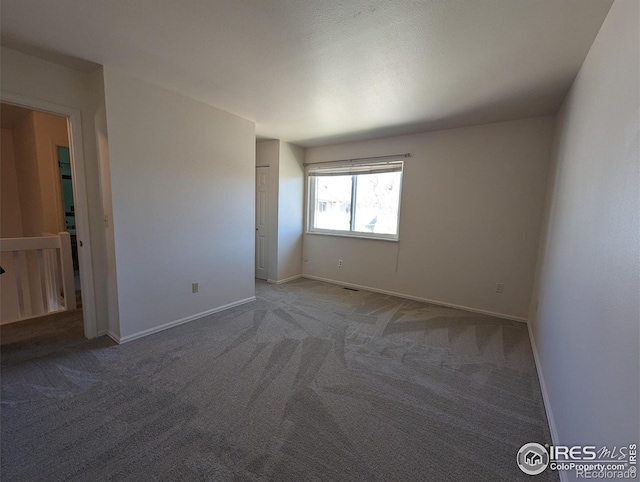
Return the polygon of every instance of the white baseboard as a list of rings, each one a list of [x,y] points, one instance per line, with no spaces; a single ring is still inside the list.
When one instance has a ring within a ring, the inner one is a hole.
[[[278,285],[286,283],[303,277],[303,275],[296,275],[291,277],[280,280],[267,280],[268,283]]]
[[[250,297],[234,302],[193,315],[173,321],[145,330],[129,335],[123,337],[110,332],[106,333],[110,337],[119,344],[125,343],[174,327],[213,314],[257,300],[255,296]]]
[[[528,322],[528,331],[531,342],[534,361],[541,389],[544,407],[548,422],[553,445],[560,445],[560,440],[558,434],[554,416],[551,407],[550,399],[539,360],[537,346],[532,331],[532,324]],[[558,471],[561,481],[566,482],[569,480],[567,471]],[[536,442],[540,443],[540,441],[531,441]]]
[[[479,309],[426,298],[406,294],[350,283],[346,283],[341,281],[324,278],[311,275],[303,274],[302,277],[315,280],[352,288],[360,289],[407,299],[458,309],[475,313],[479,313],[513,321],[523,322],[526,323],[527,319],[506,314]]]

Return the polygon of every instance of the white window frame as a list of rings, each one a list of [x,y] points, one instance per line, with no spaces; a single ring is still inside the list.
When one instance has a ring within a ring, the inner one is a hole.
[[[306,233],[333,236],[381,240],[399,242],[403,176],[404,172],[404,163],[400,158],[382,162],[368,161],[351,161],[343,163],[339,162],[317,163],[307,165],[307,194],[306,198],[307,206],[306,212],[307,216]],[[326,172],[335,175],[352,175],[350,224],[353,228],[357,209],[356,205],[357,175],[375,172],[389,172],[389,169],[394,169],[400,172],[399,194],[397,216],[396,234],[371,233],[349,230],[320,229],[314,227],[315,204],[315,192],[314,179],[323,175],[314,173]]]

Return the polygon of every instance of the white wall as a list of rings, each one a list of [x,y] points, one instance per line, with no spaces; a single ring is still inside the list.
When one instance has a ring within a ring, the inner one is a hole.
[[[296,145],[280,141],[280,153],[278,181],[278,260],[277,281],[283,281],[302,274],[302,251],[304,195],[304,173],[303,169],[304,155],[304,149]]]
[[[503,315],[521,319],[526,318],[533,281],[554,118],[544,117],[308,149],[306,155],[308,163],[348,158],[411,153],[404,170],[399,243],[308,234],[304,238],[304,274]],[[504,294],[495,294],[496,283],[504,283]],[[344,259],[344,267],[338,267],[338,258]]]
[[[160,329],[166,325],[252,298],[254,294],[254,203],[255,181],[255,127],[252,122],[191,99],[132,78],[104,66],[104,84],[109,150],[110,178],[121,341]],[[191,282],[199,282],[199,293],[191,294]]]
[[[105,281],[107,290],[108,310],[109,315],[108,332],[116,339],[120,339],[120,329],[116,265],[115,256],[115,245],[113,223],[112,197],[110,179],[110,169],[104,86],[104,75],[103,68],[101,67],[89,75],[90,90],[93,94],[91,98],[91,109],[94,121],[98,162],[100,168],[99,173],[100,191],[104,217],[105,254],[106,260],[106,277]]]
[[[93,281],[93,295],[95,302],[97,333],[106,333],[108,325],[108,319],[106,277],[106,254],[103,227],[103,216],[100,195],[99,169],[96,151],[96,143],[91,105],[92,93],[87,74],[2,47],[1,54],[0,81],[3,95],[6,93],[25,97],[80,110],[82,119],[82,146],[74,146],[83,152],[85,174],[87,187],[87,198],[89,218],[90,239],[84,239],[85,250],[89,247],[92,255]],[[85,297],[90,295],[84,292]]]
[[[277,140],[260,140],[256,142],[256,166],[269,166],[268,220],[269,224],[268,269],[268,281],[273,282],[281,282],[302,275],[302,256],[304,208],[304,173],[303,166],[305,150],[299,146],[285,142]]]
[[[554,158],[539,259],[538,292],[532,299],[530,328],[534,342],[556,444],[621,445],[639,441],[640,326],[639,297],[640,288],[639,161],[639,33],[640,14],[638,1],[617,0],[613,5],[560,111],[554,141]]]

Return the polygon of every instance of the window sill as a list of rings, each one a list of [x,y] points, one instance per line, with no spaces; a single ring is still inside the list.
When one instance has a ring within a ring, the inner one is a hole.
[[[398,243],[400,238],[396,238],[388,237],[371,235],[340,232],[312,231],[307,230],[304,234],[312,235],[316,235],[325,236],[346,238],[368,240],[383,241]]]

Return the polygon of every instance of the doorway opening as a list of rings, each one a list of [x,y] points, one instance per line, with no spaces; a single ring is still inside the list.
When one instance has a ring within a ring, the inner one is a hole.
[[[2,207],[0,227],[2,242],[2,255],[1,264],[4,271],[0,278],[2,308],[0,315],[2,349],[65,340],[84,339],[86,334],[82,303],[81,263],[79,259],[73,172],[72,140],[68,117],[3,102],[0,106],[0,121],[2,129],[1,170],[1,185]]]

